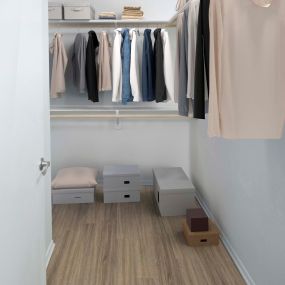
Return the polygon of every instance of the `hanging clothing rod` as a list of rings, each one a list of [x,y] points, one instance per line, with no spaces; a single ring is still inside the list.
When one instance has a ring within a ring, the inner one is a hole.
[[[104,119],[128,119],[132,120],[141,119],[145,120],[147,119],[151,120],[156,119],[161,120],[159,119],[168,120],[187,120],[192,119],[192,116],[187,117],[183,117],[178,115],[173,114],[169,114],[145,115],[126,115],[106,114],[77,114],[79,115],[72,114],[68,115],[64,114],[60,114],[56,115],[57,114],[51,114],[50,117],[52,119]]]

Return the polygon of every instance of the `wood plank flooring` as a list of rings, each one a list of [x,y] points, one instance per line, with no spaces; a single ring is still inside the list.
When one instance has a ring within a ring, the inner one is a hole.
[[[192,248],[186,245],[182,232],[182,217],[163,218],[159,216],[153,198],[152,188],[145,188],[141,196],[141,203],[119,204],[103,204],[102,191],[97,191],[95,204],[85,205],[57,205],[53,207],[53,237],[56,244],[55,250],[48,268],[47,285],[190,285],[218,285],[245,284],[242,278],[222,244],[216,247]]]

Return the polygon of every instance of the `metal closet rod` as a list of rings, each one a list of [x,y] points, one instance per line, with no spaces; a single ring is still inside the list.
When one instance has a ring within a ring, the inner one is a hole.
[[[143,115],[143,114],[138,115],[132,114],[127,114],[123,115],[119,114],[51,114],[50,117],[52,119],[104,119],[131,119],[129,120],[138,119],[142,119],[146,120],[148,119],[152,120],[154,119],[175,120],[188,120],[193,118],[192,116],[184,117],[180,116],[176,114],[147,114]]]

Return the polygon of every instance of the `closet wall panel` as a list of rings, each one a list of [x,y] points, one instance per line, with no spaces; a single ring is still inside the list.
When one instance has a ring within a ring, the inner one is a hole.
[[[121,129],[116,129],[115,120],[101,121],[102,120],[76,121],[53,120],[51,125],[52,129],[51,135],[52,147],[52,175],[54,176],[57,170],[63,167],[72,166],[95,166],[101,169],[104,165],[111,164],[138,164],[141,168],[143,172],[143,183],[149,184],[152,183],[152,177],[151,168],[156,167],[179,166],[183,167],[186,173],[190,173],[189,164],[189,141],[190,136],[189,121],[177,120],[173,121],[169,120],[138,120],[132,121],[126,120],[122,120],[121,125]]]
[[[285,245],[281,238],[285,236],[285,193],[284,189],[285,181],[284,171],[285,167],[285,137],[280,140],[247,140],[235,141],[219,139],[208,139],[207,134],[207,121],[193,121],[191,123],[190,137],[191,143],[191,167],[193,182],[198,190],[202,195],[223,230],[231,245],[256,284],[261,285],[270,284],[274,285],[285,284],[284,263]]]

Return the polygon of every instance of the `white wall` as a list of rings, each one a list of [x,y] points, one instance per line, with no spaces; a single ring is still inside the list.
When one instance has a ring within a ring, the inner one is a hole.
[[[46,197],[50,196],[50,188],[44,187],[49,183],[50,175],[43,177],[39,170],[39,164],[41,156],[49,161],[49,138],[46,137],[49,125],[48,109],[48,55],[47,51],[48,41],[47,2],[43,0],[30,0],[24,1],[17,0],[13,1],[1,1],[0,26],[1,35],[6,39],[8,44],[1,43],[0,48],[1,57],[0,86],[1,93],[0,100],[0,128],[1,136],[0,187],[1,191],[0,210],[0,284],[11,285],[46,285],[45,259],[46,243],[51,237],[50,199],[46,201]]]
[[[228,141],[220,139],[207,139],[207,122],[193,121],[191,125],[191,168],[194,183],[204,198],[223,230],[230,243],[256,284],[261,285],[280,285],[285,284],[285,273],[284,269],[285,259],[285,245],[284,241],[285,231],[285,152],[285,139],[273,141]]]
[[[116,130],[114,121],[71,121],[67,122],[62,120],[60,121],[52,121],[51,130],[52,152],[52,175],[54,176],[57,170],[62,167],[78,165],[96,166],[101,169],[105,164],[120,163],[124,164],[133,163],[138,164],[143,171],[143,183],[151,183],[152,179],[151,172],[151,168],[158,166],[182,166],[189,174],[189,122],[185,121],[156,121],[146,120],[124,121],[121,130]],[[124,5],[141,5],[147,17],[153,20],[168,19],[175,13],[175,8],[176,0],[160,1],[141,0],[137,1],[99,1],[95,0],[95,6],[98,11],[105,10],[113,10],[120,13]],[[91,108],[100,108],[108,106],[110,108],[123,108],[121,104],[113,104],[110,102],[111,94],[106,93],[100,97],[100,103],[93,104],[88,101],[84,95],[78,95],[71,83],[72,78],[69,65],[67,72],[67,93],[60,99],[52,100],[52,106],[60,107],[69,105],[74,105]],[[159,104],[142,102],[138,104],[134,103],[127,106],[138,108],[142,107],[154,109],[173,109],[177,110],[177,105],[169,103],[161,103]],[[64,35],[65,46],[70,51],[76,31],[73,35],[69,33]],[[171,43],[173,47],[173,62],[175,57],[175,30],[171,29],[170,34],[172,39]],[[143,36],[139,39],[142,47],[142,42]],[[163,13],[157,12],[163,9]],[[95,29],[98,33],[101,29]],[[80,30],[82,33],[87,31]]]
[[[95,166],[102,170],[103,165],[114,164],[138,164],[142,171],[144,183],[148,184],[152,182],[151,168],[161,166],[182,166],[188,174],[189,172],[189,121],[153,121],[149,120],[135,121],[123,121],[120,130],[115,130],[115,121],[89,121],[52,121],[52,167],[54,175],[59,168],[70,166]]]

